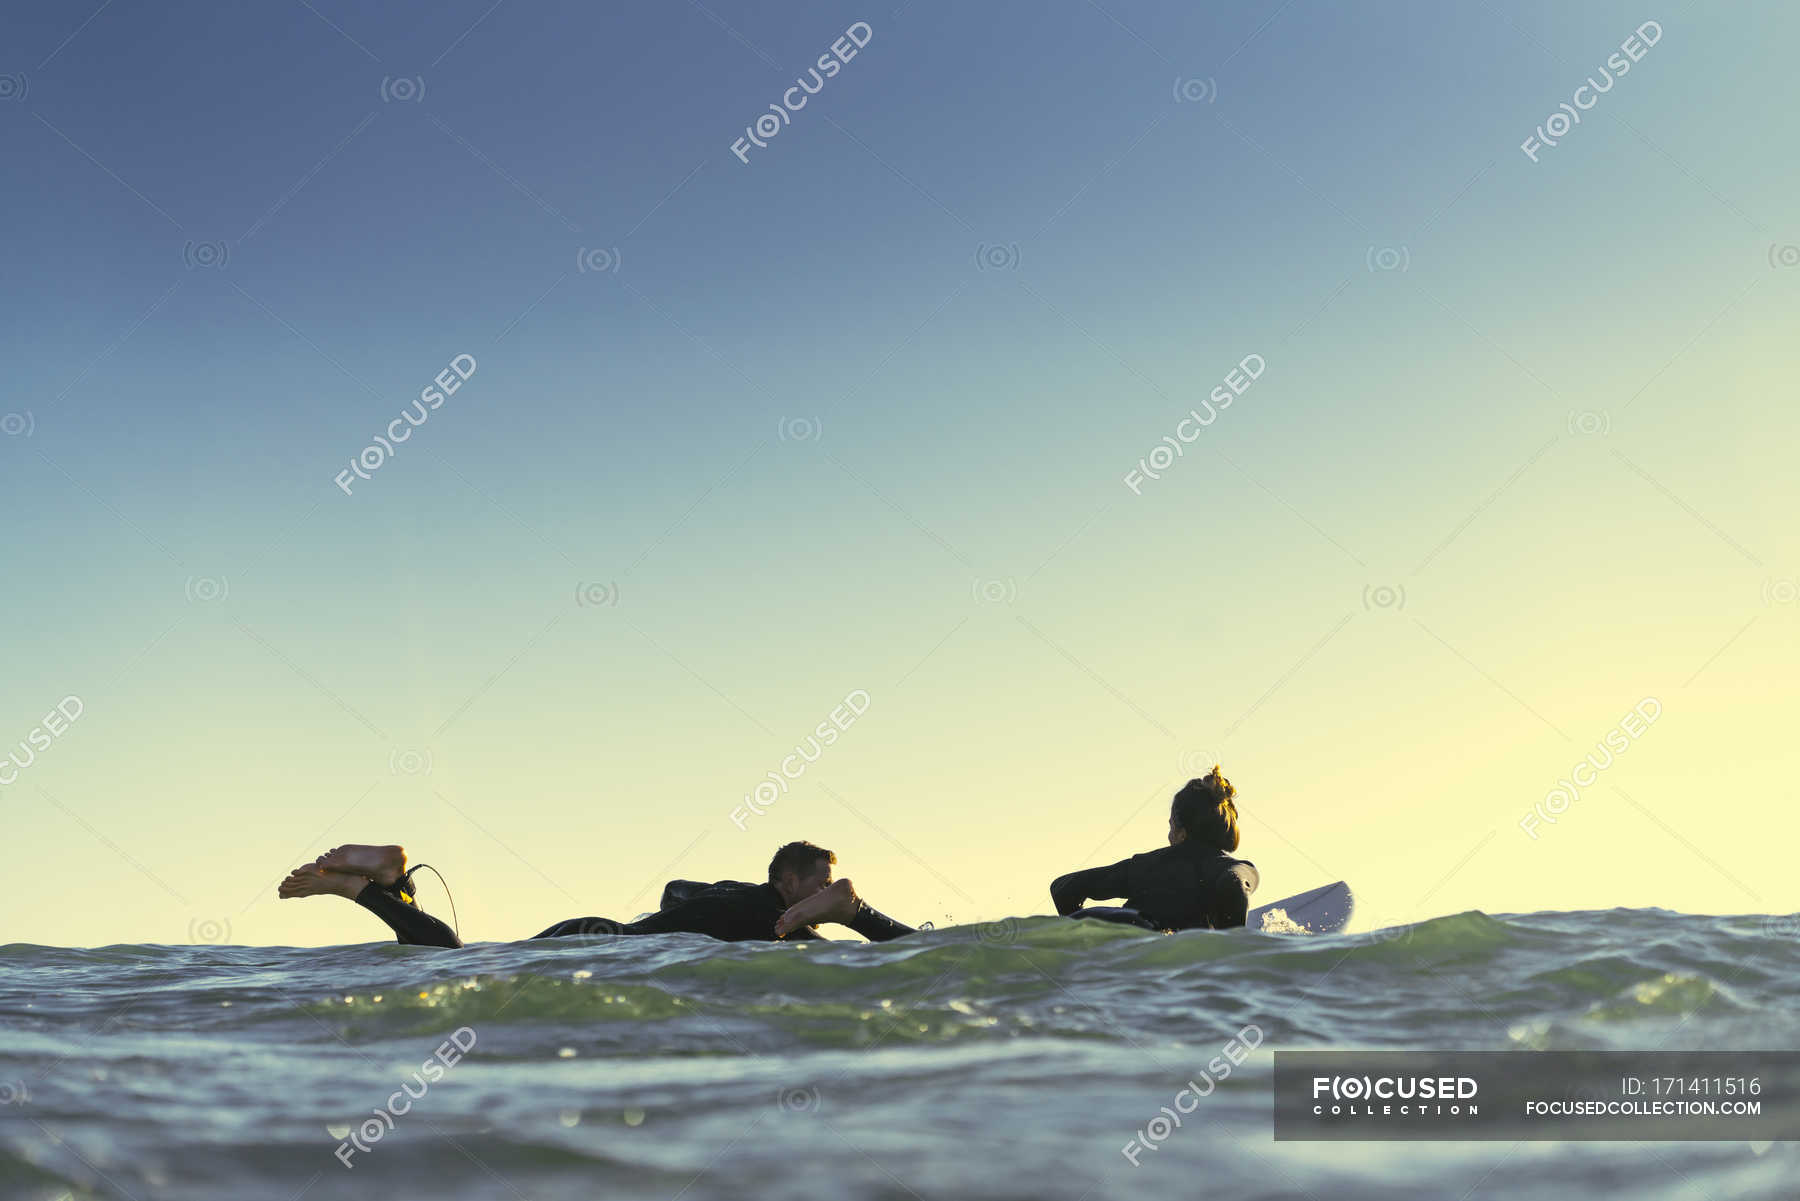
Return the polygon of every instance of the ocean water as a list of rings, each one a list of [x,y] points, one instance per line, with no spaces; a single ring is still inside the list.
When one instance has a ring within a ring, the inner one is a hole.
[[[1800,1195],[1800,1143],[1274,1143],[1270,1130],[1270,1052],[1274,1047],[1800,1049],[1800,942],[1792,920],[1621,910],[1493,916],[1472,912],[1385,931],[1328,937],[1244,931],[1165,935],[1040,917],[940,930],[886,944],[728,945],[689,935],[477,945],[458,952],[393,946],[0,948],[0,1198],[19,1199],[642,1198],[664,1201],[775,1197],[1012,1199],[1193,1198],[1793,1198]],[[1173,1130],[1147,1125],[1248,1027],[1260,1045]]]

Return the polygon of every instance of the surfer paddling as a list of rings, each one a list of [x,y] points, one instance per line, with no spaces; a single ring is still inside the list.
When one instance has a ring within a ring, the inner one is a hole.
[[[1234,788],[1216,764],[1206,777],[1191,780],[1172,797],[1167,836],[1169,846],[1130,857],[1112,865],[1073,872],[1055,879],[1049,887],[1058,914],[1104,918],[1164,930],[1245,926],[1249,897],[1260,881],[1253,863],[1230,856],[1240,846]],[[1087,900],[1125,898],[1125,908],[1081,909]]]
[[[627,924],[601,917],[574,918],[555,924],[534,938],[589,934],[701,933],[726,941],[771,941],[821,938],[816,925],[829,922],[844,925],[871,941],[884,941],[916,931],[872,909],[857,895],[850,879],[831,880],[836,854],[809,842],[799,841],[780,846],[769,865],[767,883],[673,881],[665,888],[659,912]],[[386,923],[401,944],[454,948],[464,945],[454,930],[416,905],[405,850],[399,845],[352,845],[336,847],[309,864],[295,868],[277,889],[281,899],[332,894],[350,899]]]

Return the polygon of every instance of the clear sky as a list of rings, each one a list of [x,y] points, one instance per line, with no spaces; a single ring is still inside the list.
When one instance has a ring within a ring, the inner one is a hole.
[[[781,841],[820,841],[877,906],[914,923],[1046,912],[1052,876],[1161,845],[1169,794],[1216,759],[1239,788],[1244,840],[1269,900],[1342,877],[1378,925],[1448,912],[1649,906],[1758,914],[1795,910],[1796,479],[1797,164],[1781,136],[1794,106],[1794,5],[1174,3],[428,3],[17,3],[0,40],[0,132],[5,148],[0,501],[6,514],[0,809],[13,859],[0,887],[0,941],[336,943],[384,936],[341,900],[276,901],[279,877],[340,841],[399,841],[449,876],[469,939],[519,938],[563,917],[647,910],[666,877],[757,879]],[[761,814],[735,809],[858,689],[867,707]],[[1627,747],[1569,803],[1551,791],[1610,734]],[[1246,388],[1202,427],[1188,415],[1231,377]],[[453,395],[419,401],[454,361]]]

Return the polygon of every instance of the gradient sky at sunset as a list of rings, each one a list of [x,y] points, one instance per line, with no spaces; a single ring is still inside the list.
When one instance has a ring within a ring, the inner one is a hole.
[[[1460,4],[1188,3],[501,3],[14,4],[0,55],[7,384],[0,400],[0,500],[7,514],[0,806],[15,861],[0,887],[0,941],[342,943],[386,934],[342,901],[277,902],[277,879],[339,841],[398,841],[448,875],[469,940],[519,938],[565,916],[637,914],[670,876],[756,879],[781,841],[823,842],[876,906],[913,923],[1047,912],[1050,877],[1161,844],[1171,791],[1217,759],[1239,788],[1244,842],[1269,900],[1341,877],[1359,893],[1361,925],[1459,912],[1644,906],[1762,914],[1800,909],[1795,873],[1796,479],[1797,165],[1778,133],[1794,106],[1793,5]],[[747,163],[731,147],[859,19],[873,36]],[[731,813],[855,689],[869,708],[761,817]],[[367,479],[333,480],[460,354],[475,370]],[[1520,822],[1647,697],[1661,712],[1552,824]],[[1520,149],[1652,17],[1661,35],[1552,148]],[[1250,354],[1267,367],[1208,427],[1178,424]],[[4,760],[69,696],[81,712],[22,770]],[[1159,444],[1181,456],[1128,485]]]

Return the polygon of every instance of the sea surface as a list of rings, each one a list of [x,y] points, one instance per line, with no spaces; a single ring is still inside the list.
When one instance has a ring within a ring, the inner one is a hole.
[[[1190,1198],[1521,1198],[1748,1199],[1800,1197],[1800,1143],[1276,1143],[1271,1136],[1271,1049],[1308,1047],[1463,1049],[1800,1049],[1800,940],[1794,920],[1617,910],[1497,916],[1471,912],[1384,931],[1326,936],[1248,931],[1162,936],[1122,927],[1038,917],[934,931],[888,943],[724,944],[690,935],[481,944],[457,952],[379,944],[327,948],[142,946],[0,948],[0,1198],[273,1199],[647,1198],[1015,1199]],[[1149,1125],[1237,1037],[1260,1044],[1174,1129]]]

